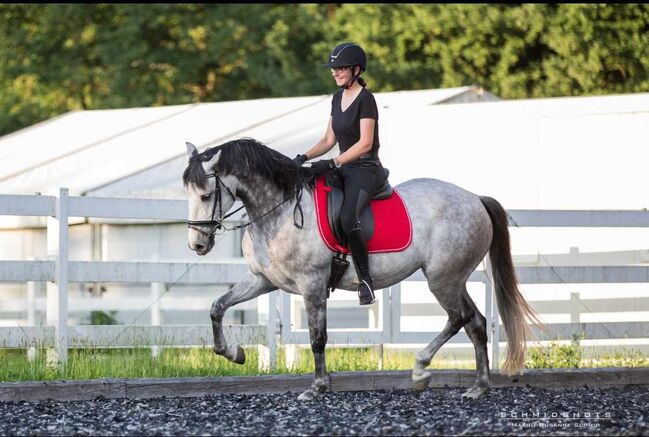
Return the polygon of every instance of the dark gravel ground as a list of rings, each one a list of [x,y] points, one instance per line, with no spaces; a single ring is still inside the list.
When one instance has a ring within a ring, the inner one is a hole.
[[[488,394],[477,400],[461,400],[462,388],[432,389],[419,393],[409,390],[395,390],[327,393],[315,401],[299,402],[295,393],[263,395],[216,395],[197,398],[115,399],[97,399],[93,401],[72,401],[8,402],[0,403],[0,435],[315,435],[649,435],[649,385],[611,388],[586,388],[555,390],[536,388],[492,388]]]

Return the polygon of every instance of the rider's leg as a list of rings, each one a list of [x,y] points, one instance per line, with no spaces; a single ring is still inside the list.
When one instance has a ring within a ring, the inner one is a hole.
[[[341,213],[341,226],[346,236],[352,256],[353,263],[360,281],[359,294],[360,304],[365,305],[373,303],[375,298],[369,266],[367,243],[363,236],[359,218],[362,211],[369,203],[376,186],[376,171],[373,167],[369,169],[361,168],[355,168],[343,173],[345,195]]]
[[[361,281],[359,288],[359,299],[361,305],[371,304],[375,301],[375,297],[372,278],[370,272],[367,244],[362,234],[362,229],[357,221],[358,227],[348,233],[348,241],[352,256],[352,260],[358,276]]]

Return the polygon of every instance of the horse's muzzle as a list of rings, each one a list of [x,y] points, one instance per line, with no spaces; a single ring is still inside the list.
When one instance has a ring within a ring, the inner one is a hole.
[[[209,238],[208,239],[206,244],[193,244],[195,245],[188,244],[188,245],[192,251],[193,249],[198,255],[203,256],[210,252],[214,245],[214,240],[213,236]]]

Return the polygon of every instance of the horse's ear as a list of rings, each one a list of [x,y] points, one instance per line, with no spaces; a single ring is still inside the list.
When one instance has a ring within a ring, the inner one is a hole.
[[[215,167],[216,163],[217,163],[221,153],[221,150],[219,150],[211,159],[204,164],[204,166],[206,169],[206,171]]]
[[[189,142],[186,142],[187,151],[189,158],[199,153],[198,152],[196,146]]]

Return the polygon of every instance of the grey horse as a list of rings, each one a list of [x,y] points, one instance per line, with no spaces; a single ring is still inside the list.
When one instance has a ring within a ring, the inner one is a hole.
[[[243,235],[242,248],[249,270],[245,278],[213,303],[210,313],[213,329],[215,353],[241,365],[245,360],[244,350],[238,345],[229,344],[223,336],[222,322],[225,311],[232,306],[278,289],[303,296],[308,322],[311,346],[315,362],[315,377],[311,387],[298,397],[309,401],[330,387],[330,377],[326,370],[325,347],[327,340],[327,284],[333,254],[322,241],[317,227],[313,197],[313,181],[300,177],[303,172],[295,167],[290,158],[250,138],[242,138],[199,152],[191,143],[187,143],[189,162],[182,177],[188,196],[189,218],[188,244],[198,255],[205,255],[213,248],[215,230],[221,227],[227,212],[237,200],[241,201],[251,219]],[[486,392],[489,386],[486,320],[467,293],[466,280],[489,252],[498,306],[505,330],[508,346],[502,370],[509,375],[521,372],[523,365],[528,322],[540,323],[535,313],[520,293],[511,256],[507,216],[502,206],[492,198],[478,196],[447,182],[418,177],[395,186],[407,206],[413,229],[412,243],[402,252],[370,254],[369,259],[375,287],[379,289],[396,284],[422,268],[430,290],[448,315],[448,321],[439,335],[417,355],[412,375],[414,389],[424,390],[433,376],[427,368],[436,352],[463,327],[474,346],[476,359],[476,382],[463,396],[474,398]],[[348,268],[337,287],[344,290],[357,290],[358,280],[354,269]]]

